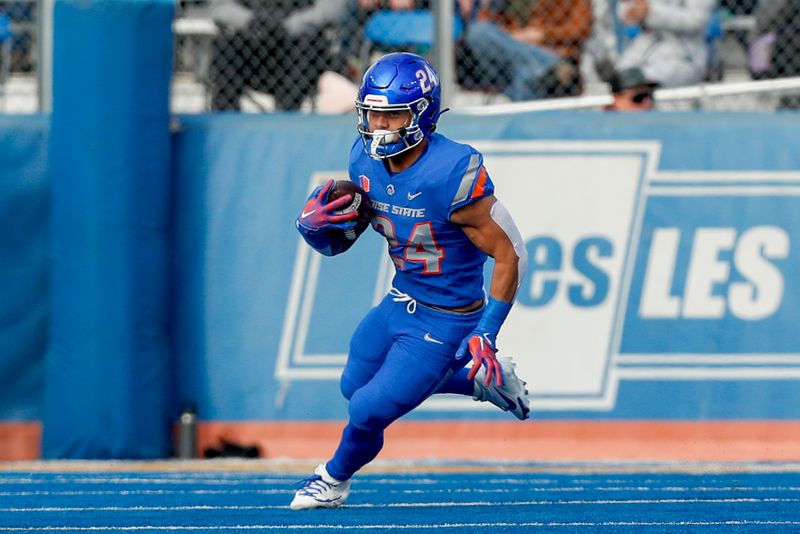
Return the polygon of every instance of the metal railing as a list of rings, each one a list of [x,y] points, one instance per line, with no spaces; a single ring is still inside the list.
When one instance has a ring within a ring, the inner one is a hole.
[[[720,99],[727,97],[751,97],[747,111],[774,109],[776,98],[786,94],[795,94],[800,92],[800,76],[782,79],[739,82],[729,82],[709,83],[686,87],[667,89],[656,89],[655,94],[656,109],[663,110],[708,109],[727,109]],[[613,99],[610,94],[595,95],[526,102],[465,106],[457,108],[458,112],[479,116],[564,110],[601,110],[612,103]]]

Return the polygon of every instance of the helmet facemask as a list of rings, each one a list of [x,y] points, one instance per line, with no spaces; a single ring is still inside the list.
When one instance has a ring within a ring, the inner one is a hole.
[[[410,103],[394,104],[388,104],[385,97],[378,95],[366,95],[363,100],[356,101],[356,106],[358,114],[358,130],[362,137],[366,151],[373,159],[385,159],[404,152],[420,144],[425,137],[425,133],[420,126],[420,120],[431,103],[425,96]],[[408,125],[397,130],[381,130],[369,131],[370,111],[380,112],[405,111],[410,114],[411,119]]]

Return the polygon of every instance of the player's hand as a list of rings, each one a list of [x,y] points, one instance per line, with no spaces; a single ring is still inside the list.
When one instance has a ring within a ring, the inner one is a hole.
[[[344,231],[352,229],[355,225],[354,220],[359,216],[357,211],[345,214],[334,214],[333,212],[346,205],[352,200],[352,195],[347,194],[327,204],[327,196],[335,180],[331,180],[313,191],[297,220],[298,227],[303,227],[308,230],[315,231],[332,228]]]
[[[528,44],[542,44],[545,40],[545,33],[543,29],[535,26],[531,26],[512,31],[511,36],[517,41]]]
[[[484,366],[485,371],[484,385],[489,386],[493,377],[497,386],[501,387],[503,383],[502,369],[496,357],[496,348],[488,332],[481,333],[477,331],[474,331],[462,341],[461,345],[456,353],[456,359],[462,359],[468,351],[473,359],[473,364],[468,376],[468,380],[473,380],[481,367]]]

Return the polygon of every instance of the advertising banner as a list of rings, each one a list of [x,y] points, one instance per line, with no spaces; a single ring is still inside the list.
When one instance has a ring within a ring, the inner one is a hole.
[[[497,340],[501,355],[513,356],[531,389],[537,418],[790,418],[798,416],[800,355],[794,324],[800,312],[800,276],[795,238],[800,234],[800,173],[791,136],[776,136],[774,144],[739,143],[759,123],[737,116],[699,122],[695,115],[632,117],[563,114],[557,116],[447,118],[453,130],[445,133],[482,151],[499,198],[511,211],[525,241],[530,260],[516,303]],[[183,275],[178,281],[178,356],[182,363],[182,396],[200,401],[214,419],[342,419],[347,407],[337,388],[349,347],[350,336],[362,316],[390,289],[393,271],[383,238],[368,230],[348,253],[330,259],[310,250],[294,229],[294,219],[310,191],[325,180],[346,178],[348,148],[354,140],[349,116],[294,122],[291,137],[281,123],[269,125],[245,118],[237,132],[221,121],[198,121],[185,130],[179,152],[178,194],[177,261]],[[462,397],[435,394],[412,418],[503,417],[494,408]],[[197,153],[204,139],[220,139],[220,152]],[[782,116],[763,126],[774,133],[789,127]],[[493,263],[486,265],[487,284]]]

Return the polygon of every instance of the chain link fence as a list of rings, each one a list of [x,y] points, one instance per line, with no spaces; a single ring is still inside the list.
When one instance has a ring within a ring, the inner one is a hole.
[[[434,14],[427,0],[199,0],[179,6],[174,108],[178,112],[299,110],[308,112],[333,113],[350,111],[363,70],[380,54],[398,50],[414,51],[433,59]],[[640,0],[456,0],[454,30],[457,85],[451,107],[527,101],[610,93],[609,81],[615,68],[638,64],[631,51],[644,36],[655,31],[660,39],[669,31],[656,30],[625,16],[626,5]],[[800,0],[723,0],[718,4],[708,0],[707,23],[687,38],[684,30],[674,32],[680,42],[691,40],[696,44],[672,71],[663,66],[677,60],[668,56],[651,68],[663,87],[773,79],[800,75]],[[673,100],[657,103],[657,109],[690,109],[757,110],[796,107],[797,98],[792,88],[776,92],[766,89],[761,92],[702,99]],[[674,4],[669,0],[649,0],[657,11],[659,4]]]
[[[429,0],[180,0],[177,6],[172,110],[178,113],[217,111],[269,112],[283,110],[324,113],[350,112],[364,69],[381,54],[401,49],[416,52],[433,59],[435,16]],[[455,83],[451,107],[552,100],[563,97],[609,95],[609,81],[616,67],[636,64],[629,52],[648,31],[647,25],[626,21],[625,7],[646,0],[454,0]],[[730,84],[753,80],[779,80],[800,75],[800,0],[692,0],[688,5],[708,3],[712,20],[701,29],[701,45],[694,54],[684,54],[685,63],[696,66],[692,76],[662,74],[662,87],[707,84]],[[0,112],[29,113],[41,111],[39,73],[40,18],[45,0],[0,0]],[[704,98],[688,97],[655,102],[658,109],[770,110],[798,108],[800,91],[792,87],[767,88],[758,91]],[[657,12],[659,5],[682,5],[674,0],[648,0]]]
[[[39,111],[39,98],[38,94],[39,32],[40,3],[36,0],[0,0],[0,112],[33,113]]]

